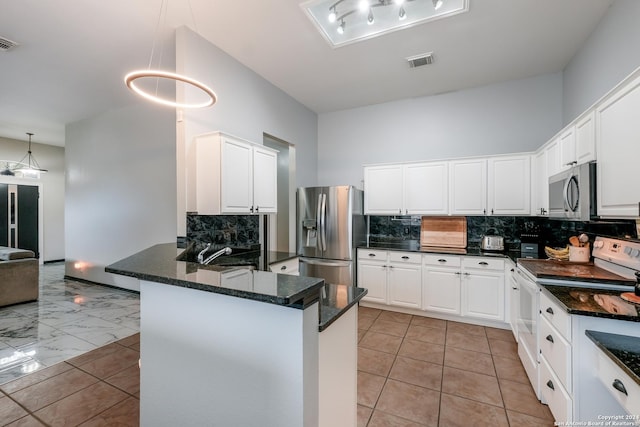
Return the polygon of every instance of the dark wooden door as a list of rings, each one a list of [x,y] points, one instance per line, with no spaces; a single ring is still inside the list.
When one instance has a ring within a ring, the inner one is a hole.
[[[9,206],[8,197],[9,193],[8,188],[8,184],[0,184],[0,246],[9,246],[9,225],[8,210]]]
[[[17,218],[18,230],[17,243],[16,247],[33,251],[36,255],[36,258],[40,258],[38,250],[39,246],[38,220],[39,212],[38,208],[39,190],[37,186],[21,185],[17,185]]]

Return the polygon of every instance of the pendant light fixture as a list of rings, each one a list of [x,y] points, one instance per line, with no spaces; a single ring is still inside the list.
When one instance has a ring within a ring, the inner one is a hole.
[[[18,166],[12,169],[12,172],[20,172],[24,175],[38,176],[40,172],[41,173],[49,172],[45,169],[41,168],[32,153],[31,148],[32,139],[33,133],[27,132],[29,138],[28,143],[28,150],[26,155],[18,162],[17,161]]]
[[[214,91],[202,82],[187,76],[167,71],[151,69],[156,43],[158,36],[160,24],[164,9],[165,19],[166,15],[165,0],[162,0],[152,47],[150,56],[148,69],[136,70],[127,74],[124,79],[126,86],[137,94],[148,100],[164,105],[177,108],[185,109],[204,108],[212,105],[217,101],[217,97]],[[192,86],[198,89],[207,96],[203,102],[183,103],[164,98],[158,95],[157,90],[158,85],[156,85],[156,93],[152,93],[143,89],[135,83],[138,79],[152,78],[156,79],[156,83],[161,79],[184,83]],[[198,32],[190,0],[188,3],[195,30]]]

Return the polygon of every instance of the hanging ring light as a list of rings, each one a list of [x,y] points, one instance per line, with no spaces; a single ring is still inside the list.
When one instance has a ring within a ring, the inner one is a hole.
[[[216,94],[206,85],[192,78],[178,74],[159,70],[138,70],[128,73],[125,77],[124,81],[128,88],[129,88],[139,95],[151,101],[165,105],[178,108],[203,108],[213,105],[217,100]],[[199,89],[207,95],[208,99],[200,103],[180,103],[156,96],[145,91],[135,84],[135,80],[142,78],[161,78],[183,82],[189,84],[194,87]]]
[[[217,101],[217,97],[213,90],[203,83],[190,77],[168,71],[150,69],[153,62],[155,47],[164,10],[164,15],[165,21],[167,14],[165,4],[165,0],[162,0],[158,17],[155,34],[150,56],[148,69],[136,70],[127,74],[124,79],[126,86],[137,94],[148,100],[164,105],[177,108],[191,109],[208,107],[212,105]],[[144,90],[134,83],[137,79],[154,78],[158,81],[161,79],[185,83],[203,92],[206,96],[206,100],[202,102],[182,103],[162,97]],[[198,33],[194,15],[190,0],[188,0],[188,4],[196,33]],[[159,57],[162,58],[162,51]],[[168,0],[166,0],[166,4],[168,5]]]

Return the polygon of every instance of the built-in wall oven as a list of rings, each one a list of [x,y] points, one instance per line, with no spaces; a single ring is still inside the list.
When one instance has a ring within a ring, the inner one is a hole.
[[[519,302],[517,323],[518,339],[518,353],[530,381],[538,398],[540,397],[539,388],[538,360],[539,350],[537,337],[538,333],[539,295],[540,290],[534,279],[528,276],[527,271],[518,267],[516,270],[516,279],[518,283],[519,293]]]

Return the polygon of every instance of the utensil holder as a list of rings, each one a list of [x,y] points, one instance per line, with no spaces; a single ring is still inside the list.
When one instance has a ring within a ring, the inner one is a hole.
[[[590,256],[590,252],[589,247],[583,247],[569,246],[569,262],[589,262]]]

